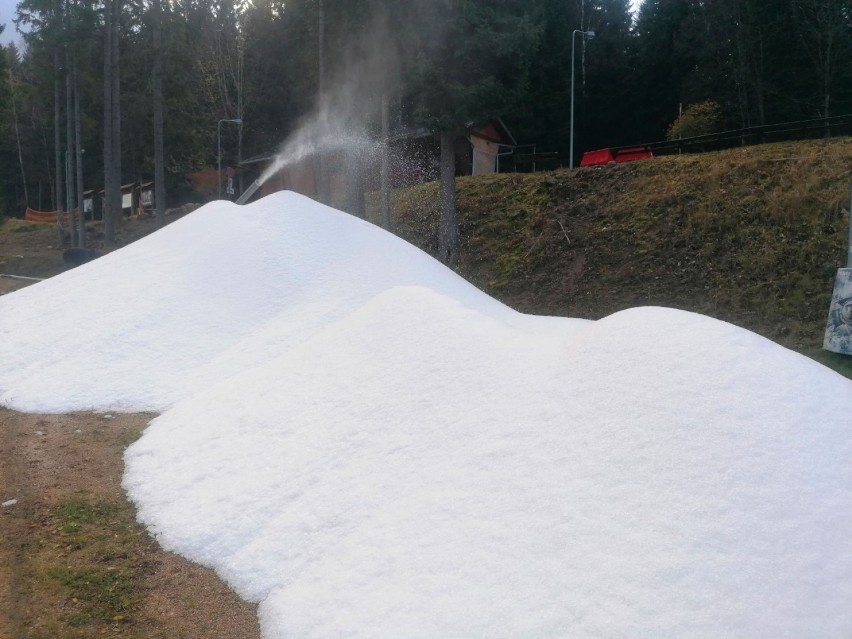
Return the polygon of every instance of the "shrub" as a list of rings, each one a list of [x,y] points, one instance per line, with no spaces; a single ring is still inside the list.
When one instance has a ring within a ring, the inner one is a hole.
[[[693,104],[687,107],[682,113],[669,127],[667,133],[667,140],[673,140],[709,134],[715,131],[721,119],[721,109],[718,103],[709,100],[704,102]]]

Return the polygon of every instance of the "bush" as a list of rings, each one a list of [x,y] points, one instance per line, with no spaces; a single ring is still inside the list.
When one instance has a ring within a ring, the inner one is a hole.
[[[713,133],[717,128],[721,118],[721,109],[718,103],[711,101],[706,101],[688,106],[682,113],[668,128],[667,135],[667,140],[675,140]]]

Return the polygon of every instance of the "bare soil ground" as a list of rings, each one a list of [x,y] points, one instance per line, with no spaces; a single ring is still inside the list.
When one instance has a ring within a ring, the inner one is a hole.
[[[0,409],[0,503],[0,565],[0,639],[79,639],[103,636],[154,639],[250,639],[259,635],[255,606],[242,601],[211,572],[161,549],[138,523],[121,487],[123,449],[134,441],[152,418],[151,414],[102,414],[34,415]]]
[[[121,487],[123,449],[138,437],[153,415],[147,414],[105,416],[101,414],[38,415],[17,413],[0,408],[0,504],[0,546],[0,639],[79,639],[103,636],[154,639],[248,639],[260,636],[255,607],[240,600],[213,572],[162,550],[135,520],[135,513]],[[40,278],[51,277],[66,270],[61,258],[64,247],[55,227],[8,219],[0,228],[0,274]],[[123,221],[118,230],[120,247],[156,230],[156,221],[150,218]],[[0,276],[0,296],[32,284],[33,280]],[[88,229],[87,246],[104,251],[98,224]]]
[[[146,639],[249,639],[260,636],[255,607],[239,599],[213,572],[163,550],[135,520],[135,513],[121,487],[123,449],[138,437],[154,415],[77,413],[65,415],[22,414],[0,408],[0,504],[0,550],[0,639],[79,639],[106,636]],[[66,270],[61,258],[64,247],[55,227],[8,220],[0,228],[0,274],[40,278],[51,277]],[[156,221],[150,218],[121,222],[118,246],[123,246],[156,230]],[[0,296],[31,284],[35,281],[0,276]],[[98,225],[90,225],[86,245],[104,251]]]

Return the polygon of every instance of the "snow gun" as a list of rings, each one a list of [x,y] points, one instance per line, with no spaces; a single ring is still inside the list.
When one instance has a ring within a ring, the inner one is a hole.
[[[235,202],[235,204],[242,205],[246,203],[257,190],[261,185],[260,180],[255,180],[240,196]]]

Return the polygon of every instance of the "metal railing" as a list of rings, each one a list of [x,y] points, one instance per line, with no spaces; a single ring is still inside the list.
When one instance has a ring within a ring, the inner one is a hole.
[[[673,140],[660,141],[644,144],[613,147],[613,151],[634,147],[646,147],[656,155],[662,155],[682,153],[696,153],[774,142],[802,139],[810,139],[843,135],[852,135],[852,114],[744,128]]]

